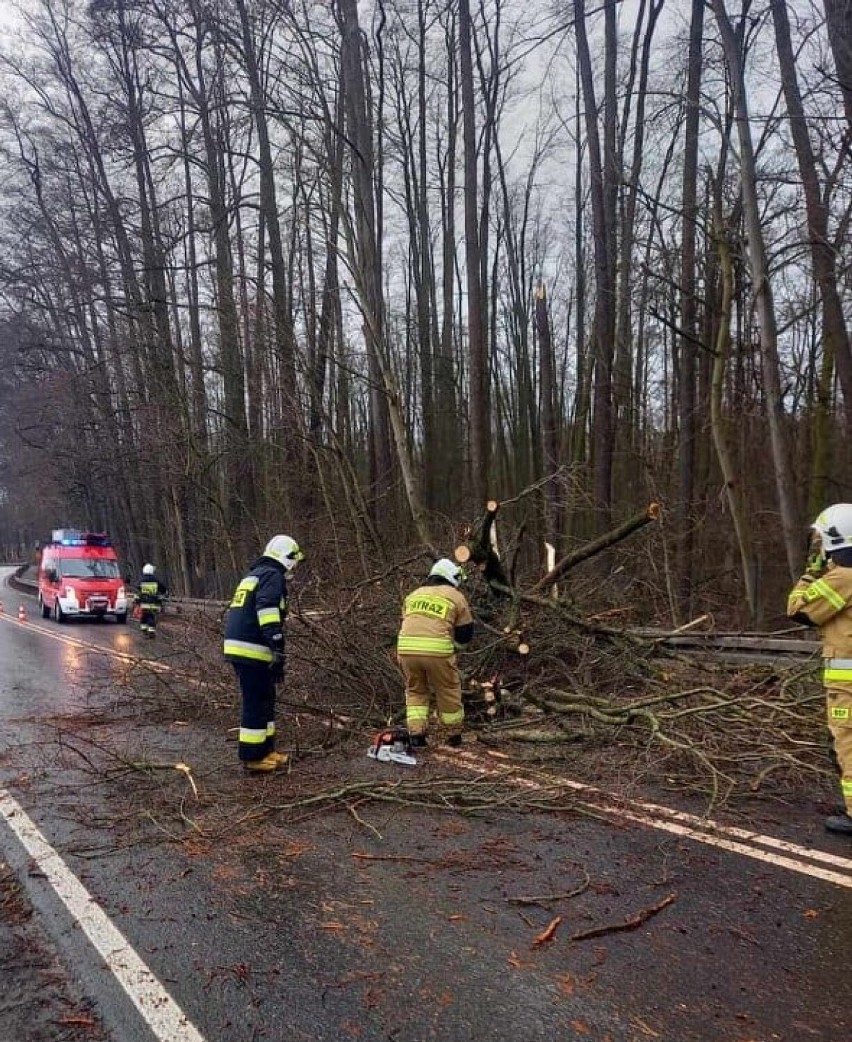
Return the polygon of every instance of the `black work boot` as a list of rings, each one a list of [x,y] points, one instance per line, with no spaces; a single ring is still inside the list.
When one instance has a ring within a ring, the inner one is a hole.
[[[428,746],[426,735],[420,734],[411,734],[409,737],[409,745],[413,748],[424,748]]]
[[[835,814],[830,816],[825,819],[824,824],[826,830],[833,833],[852,835],[852,816],[844,812],[845,813]]]
[[[460,734],[449,735],[445,743],[450,747],[455,748],[461,747],[462,743],[462,735]]]

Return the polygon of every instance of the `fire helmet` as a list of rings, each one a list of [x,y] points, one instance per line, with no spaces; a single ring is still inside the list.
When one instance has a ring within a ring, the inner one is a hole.
[[[852,546],[852,503],[839,503],[826,508],[814,521],[811,527],[821,537],[823,553],[827,555],[834,551]]]
[[[437,576],[445,579],[453,586],[458,588],[462,582],[466,579],[466,575],[460,566],[450,559],[444,558],[437,561],[432,567],[429,574],[432,577]]]
[[[275,535],[267,544],[262,555],[278,562],[288,571],[292,570],[298,562],[304,559],[304,555],[295,540],[286,535]]]

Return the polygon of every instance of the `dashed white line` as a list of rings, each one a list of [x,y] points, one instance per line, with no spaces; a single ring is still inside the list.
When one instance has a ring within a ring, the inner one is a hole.
[[[142,1016],[159,1042],[205,1042],[203,1037],[86,889],[69,869],[59,854],[48,842],[23,809],[6,790],[0,789],[0,814],[45,876],[63,904],[82,929],[110,971]]]

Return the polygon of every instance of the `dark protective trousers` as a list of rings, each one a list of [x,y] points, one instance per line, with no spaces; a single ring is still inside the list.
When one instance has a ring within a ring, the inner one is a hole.
[[[276,691],[272,673],[268,664],[233,663],[241,689],[242,703],[239,737],[239,759],[244,762],[261,760],[275,748],[275,709]]]

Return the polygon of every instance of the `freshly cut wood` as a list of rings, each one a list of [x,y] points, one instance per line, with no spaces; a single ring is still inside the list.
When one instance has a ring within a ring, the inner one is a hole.
[[[482,520],[475,526],[467,542],[456,547],[454,553],[456,561],[461,564],[471,563],[482,566],[484,579],[493,587],[498,586],[508,587],[510,584],[497,551],[494,530],[499,504],[496,500],[489,500],[486,505],[486,512]]]

